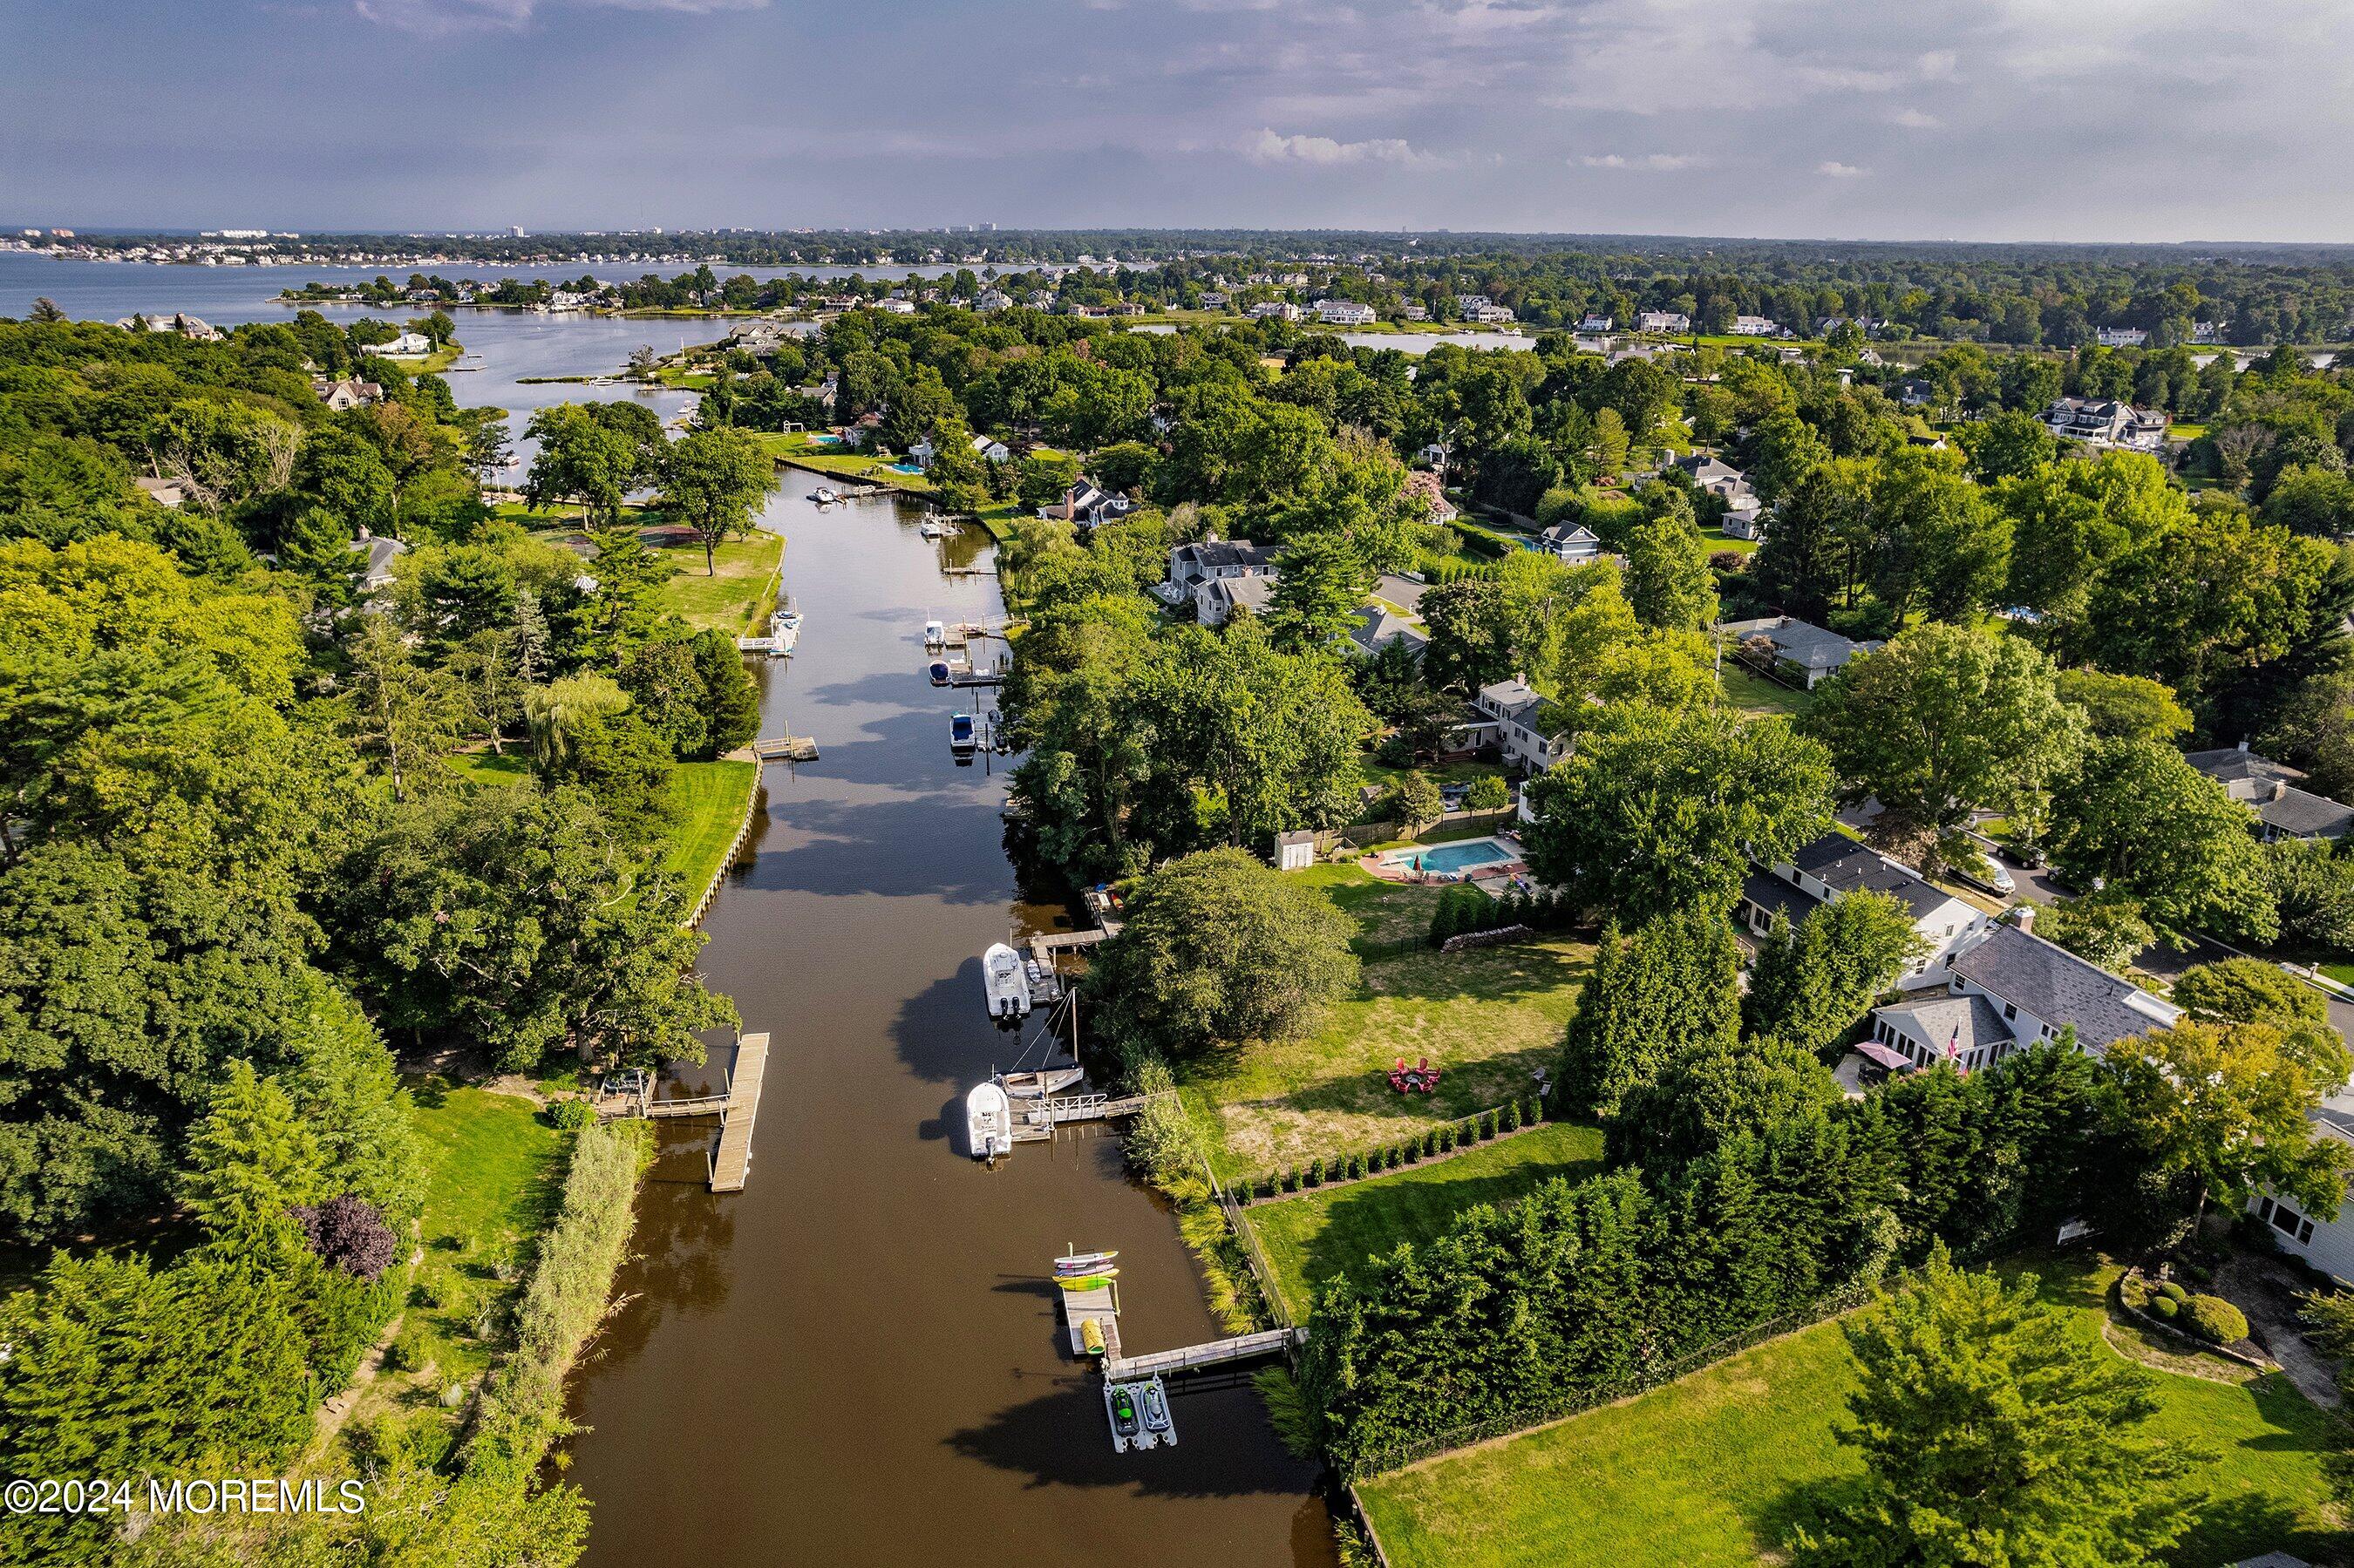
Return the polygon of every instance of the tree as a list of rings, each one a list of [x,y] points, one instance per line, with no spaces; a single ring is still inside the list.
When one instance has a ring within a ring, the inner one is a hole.
[[[1437,821],[1444,815],[1444,802],[1437,786],[1421,770],[1410,770],[1400,778],[1386,798],[1385,806],[1405,825],[1409,838],[1417,834],[1425,824]]]
[[[734,641],[724,632],[710,629],[697,635],[692,643],[695,668],[702,684],[705,736],[703,755],[712,758],[721,757],[747,744],[759,732],[760,714],[758,692]]]
[[[2136,959],[2157,940],[2158,935],[2133,897],[2119,893],[2106,891],[2045,906],[2034,906],[2035,934],[2114,974],[2126,975]]]
[[[562,679],[526,693],[525,705],[535,758],[542,768],[553,771],[567,766],[581,747],[591,727],[630,710],[631,695],[607,675],[589,673]]]
[[[1963,826],[1974,808],[1990,808],[2035,821],[2049,789],[2078,749],[2082,724],[2057,696],[2056,673],[2047,657],[2018,640],[1968,627],[1933,623],[1912,629],[1881,650],[1852,661],[1818,689],[1802,727],[1827,744],[1850,800],[1876,797],[1897,826],[1946,836]]]
[[[1813,1052],[1767,1036],[1729,1045],[1716,1039],[1670,1056],[1651,1079],[1630,1086],[1606,1128],[1606,1155],[1612,1165],[1639,1164],[1645,1171],[1660,1172],[1718,1154],[1737,1138],[1768,1140],[1816,1124],[1817,1115],[1840,1103],[1843,1096],[1838,1082]]]
[[[1759,943],[1744,1007],[1749,1031],[1815,1053],[1840,1041],[1878,998],[1925,948],[1909,909],[1891,895],[1864,889],[1816,906],[1794,927],[1779,914]]]
[[[2162,931],[2179,935],[2204,927],[2227,936],[2268,942],[2277,932],[2277,917],[2249,808],[2231,799],[2219,783],[2192,768],[2170,747],[2148,740],[2095,740],[2086,747],[2081,765],[2054,796],[2050,848],[2052,865],[2073,885],[2090,889],[2097,880],[2139,901],[2147,919]]]
[[[1705,543],[1690,520],[1663,516],[1636,527],[1627,542],[1626,597],[1638,620],[1649,627],[1695,631],[1702,630],[1718,619],[1718,598]]]
[[[2274,965],[2255,959],[2233,958],[2192,967],[2174,980],[2170,999],[2200,1021],[2217,1023],[2265,1022],[2282,1026],[2327,1025],[2328,1016],[2325,997]]]
[[[347,1192],[318,1203],[297,1206],[292,1213],[310,1248],[322,1261],[366,1282],[374,1283],[398,1255],[398,1237],[381,1213],[364,1198]]]
[[[2089,734],[2103,738],[2171,741],[2189,730],[2193,718],[2175,699],[2173,692],[2158,682],[2139,676],[2116,674],[2089,668],[2061,670],[2057,677],[2057,693],[2062,702],[2082,710]]]
[[[406,800],[411,787],[436,775],[443,767],[441,759],[453,747],[465,698],[448,673],[419,662],[388,616],[369,615],[347,651],[352,666],[350,704],[351,731],[363,754],[379,758],[391,783],[395,801]]]
[[[292,1103],[274,1081],[258,1075],[249,1061],[235,1060],[206,1116],[192,1128],[188,1142],[191,1166],[182,1184],[188,1208],[217,1235],[252,1237],[287,1218],[293,1208],[313,1199],[323,1172],[317,1144],[297,1116]]]
[[[2334,1030],[2310,1024],[2211,1023],[2187,1017],[2169,1028],[2111,1043],[2105,1056],[2128,1126],[2137,1129],[2151,1170],[2195,1184],[2201,1213],[2209,1198],[2240,1208],[2259,1189],[2294,1197],[2304,1211],[2327,1219],[2336,1215],[2354,1150],[2315,1128],[2308,1115],[2354,1071],[2354,1059]]]
[[[2032,1276],[2006,1284],[1997,1274],[1956,1271],[1940,1244],[1923,1275],[1842,1328],[1860,1369],[1860,1386],[1847,1400],[1855,1425],[1838,1430],[1840,1443],[1861,1453],[1862,1471],[1816,1522],[1793,1532],[1788,1554],[1796,1568],[1872,1568],[1903,1563],[2124,1564],[2162,1562],[2192,1522],[2195,1498],[2180,1483],[2200,1456],[2141,1430],[2158,1409],[2152,1373],[2073,1331],[2062,1304],[2039,1301]]]
[[[1061,503],[1080,477],[1078,461],[1065,453],[1038,450],[1023,458],[1020,467],[1017,494],[1022,505],[1032,512]]]
[[[544,510],[557,501],[569,500],[581,506],[589,528],[610,528],[619,523],[625,495],[650,477],[651,462],[662,439],[657,420],[652,435],[612,411],[643,411],[628,403],[553,405],[535,412],[525,429],[525,437],[539,443],[525,482],[525,499],[532,510]]]
[[[1564,1035],[1563,1086],[1569,1101],[1583,1112],[1607,1118],[1616,1114],[1628,1092],[1656,1075],[1664,1065],[1688,1051],[1732,1047],[1739,1032],[1738,950],[1729,923],[1714,911],[1691,909],[1658,916],[1622,938],[1615,926],[1606,929]]]
[[[2332,845],[2315,841],[2279,841],[2264,846],[2264,863],[2283,940],[2306,952],[2323,952],[2354,948],[2354,861]]]
[[[748,530],[772,481],[774,465],[752,435],[731,428],[694,430],[669,445],[659,460],[663,515],[687,524],[706,548],[706,576],[716,575],[716,545]]]
[[[2310,776],[2305,787],[2327,798],[2342,800],[2354,793],[2354,668],[2319,674],[2304,682],[2280,708],[2261,741],[2264,753],[2307,770]]]
[[[2354,532],[2354,477],[2319,466],[2301,466],[2285,469],[2274,482],[2260,511],[2266,525],[2283,528],[2291,533],[2332,540],[2342,539]]]
[[[1217,1046],[1297,1036],[1357,983],[1358,963],[1349,945],[1355,923],[1313,890],[1296,885],[1242,850],[1227,848],[1184,855],[1132,885],[1120,933],[1098,948],[1089,988],[1099,995],[1098,1022],[1132,1062],[1156,1053],[1175,1059],[1196,1058]]]
[[[1373,586],[1373,575],[1343,539],[1320,533],[1293,543],[1283,552],[1266,620],[1275,646],[1286,652],[1328,652],[1342,641]]]
[[[1494,774],[1483,774],[1471,781],[1465,797],[1467,808],[1474,811],[1500,810],[1511,802],[1511,792],[1503,779]]]
[[[1538,879],[1565,890],[1578,905],[1637,922],[1684,908],[1705,908],[1721,918],[1730,910],[1751,858],[1780,862],[1831,826],[1830,767],[1824,749],[1776,717],[1747,723],[1709,709],[1670,710],[1631,702],[1604,712],[1567,759],[1532,782],[1529,794],[1537,819],[1526,829],[1529,864]]]

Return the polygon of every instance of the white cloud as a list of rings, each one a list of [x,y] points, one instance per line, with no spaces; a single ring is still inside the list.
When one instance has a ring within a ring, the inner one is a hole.
[[[434,35],[495,29],[515,30],[526,26],[543,8],[599,8],[692,15],[765,9],[769,0],[353,0],[356,13],[365,18],[413,32]]]
[[[1897,111],[1891,116],[1892,122],[1899,126],[1910,129],[1931,130],[1939,128],[1943,122],[1936,117],[1918,110],[1907,108]]]
[[[1658,152],[1630,156],[1616,153],[1580,155],[1575,162],[1588,168],[1615,169],[1635,168],[1659,171],[1676,170],[1704,165],[1709,160],[1697,154]]]
[[[1869,169],[1834,160],[1827,160],[1818,164],[1816,172],[1827,177],[1845,179],[1863,176],[1870,173]]]
[[[1439,166],[1446,160],[1418,151],[1403,139],[1394,138],[1343,142],[1329,137],[1299,134],[1283,135],[1267,128],[1244,142],[1239,151],[1252,162],[1263,164],[1303,164],[1320,167],[1380,163],[1421,167]]]

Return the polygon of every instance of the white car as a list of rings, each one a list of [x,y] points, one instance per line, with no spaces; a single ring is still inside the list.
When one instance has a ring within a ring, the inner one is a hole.
[[[2003,896],[2015,895],[2017,884],[2009,871],[1991,854],[1982,854],[1976,866],[1956,866],[1956,874],[1959,879],[1970,885]]]

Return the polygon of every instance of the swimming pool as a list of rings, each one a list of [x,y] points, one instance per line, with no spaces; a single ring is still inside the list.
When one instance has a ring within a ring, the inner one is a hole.
[[[1384,863],[1404,869],[1418,868],[1430,873],[1458,874],[1483,867],[1509,863],[1519,859],[1518,852],[1493,837],[1392,852],[1384,857]]]

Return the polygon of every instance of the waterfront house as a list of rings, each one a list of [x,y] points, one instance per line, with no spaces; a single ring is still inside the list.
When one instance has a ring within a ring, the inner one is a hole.
[[[2165,444],[2168,418],[2162,410],[2139,408],[2120,400],[2063,397],[2053,401],[2047,408],[2042,420],[2055,436],[2098,446],[2157,453]]]
[[[1490,306],[1492,302],[1490,296],[1474,293],[1457,295],[1455,302],[1458,313],[1468,318],[1472,316],[1476,311]]]
[[[1638,330],[1642,333],[1678,335],[1688,334],[1691,330],[1691,319],[1688,313],[1659,311],[1648,311],[1638,313]]]
[[[2254,830],[2266,842],[2286,839],[2343,839],[2354,825],[2354,808],[2297,787],[2306,774],[2252,752],[2244,741],[2235,747],[2190,753],[2185,758],[2192,767],[2220,783],[2232,799],[2250,807],[2254,813]]]
[[[1539,772],[1562,761],[1571,747],[1566,724],[1561,723],[1556,705],[1528,684],[1523,675],[1516,674],[1510,680],[1481,687],[1471,706],[1479,716],[1475,741],[1492,741],[1501,751],[1507,763],[1530,773]]]
[[[1914,929],[1925,949],[1895,982],[1907,991],[1948,983],[1955,957],[1985,934],[1991,918],[1974,906],[1927,883],[1917,872],[1838,832],[1829,832],[1796,852],[1788,862],[1759,866],[1745,879],[1736,914],[1736,923],[1754,936],[1765,934],[1776,913],[1795,924],[1818,906],[1860,891],[1881,892],[1897,900],[1911,915]]]
[[[433,344],[424,334],[412,331],[404,331],[389,341],[374,345],[366,351],[387,358],[413,358],[429,356],[433,351]]]
[[[973,302],[973,308],[977,313],[987,313],[1000,312],[1011,308],[1013,302],[1013,299],[1001,290],[991,288],[982,291]]]
[[[1402,313],[1407,322],[1423,323],[1429,321],[1430,313],[1428,307],[1419,303],[1407,303],[1403,308]]]
[[[906,454],[907,461],[921,469],[928,469],[937,455],[938,448],[928,434],[919,438],[908,447]]]
[[[2015,1050],[2043,1041],[2057,1041],[2073,1028],[2077,1047],[2097,1054],[2117,1042],[2171,1026],[2182,1014],[2175,1005],[2033,934],[2033,908],[2021,906],[2010,923],[1990,922],[1960,946],[1945,966],[1949,980],[1946,994],[1877,1009],[1872,1014],[1872,1039],[1910,1067],[1927,1067],[1950,1059],[1966,1071],[1991,1065]]]
[[[2096,330],[2096,342],[2102,346],[2113,348],[2137,348],[2143,346],[2147,341],[2148,334],[2144,329],[2104,327]]]
[[[1580,566],[1598,561],[1604,554],[1602,542],[1596,535],[1581,525],[1564,523],[1552,525],[1528,542],[1526,548],[1551,555],[1568,565]]]
[[[1725,623],[1721,629],[1748,663],[1770,668],[1785,680],[1812,689],[1859,654],[1876,650],[1883,644],[1877,641],[1858,641],[1791,617],[1782,616]]]
[[[1361,327],[1373,324],[1377,318],[1373,306],[1357,302],[1335,299],[1328,299],[1318,302],[1316,308],[1320,321],[1327,324]]]
[[[1251,305],[1246,313],[1251,319],[1278,319],[1287,321],[1299,321],[1303,313],[1298,304],[1286,301],[1268,301]]]
[[[1012,452],[1004,442],[981,435],[971,437],[970,446],[975,455],[992,464],[1002,464],[1012,461]]]
[[[1484,325],[1498,325],[1513,323],[1517,316],[1511,308],[1488,302],[1467,313],[1468,319],[1477,323]]]
[[[1246,539],[1228,541],[1214,539],[1180,545],[1170,549],[1167,579],[1152,588],[1153,596],[1172,607],[1195,595],[1201,585],[1216,579],[1271,576],[1276,570],[1277,551]]]
[[[1040,518],[1060,520],[1088,527],[1119,520],[1136,509],[1137,503],[1127,496],[1105,491],[1085,477],[1066,492],[1063,501],[1038,509]]]
[[[914,302],[903,298],[887,298],[875,302],[874,308],[886,313],[911,315],[917,313],[917,307]]]
[[[1215,290],[1203,290],[1198,296],[1198,307],[1204,310],[1225,310],[1230,302],[1231,296],[1223,291]]]
[[[1577,333],[1590,335],[1606,334],[1612,331],[1614,326],[1614,318],[1609,315],[1588,313],[1582,317],[1575,329]]]
[[[384,391],[378,383],[348,376],[330,381],[323,378],[314,380],[313,387],[326,406],[338,413],[356,407],[381,402]]]
[[[151,316],[135,315],[120,319],[115,324],[122,330],[130,331],[142,329],[153,333],[174,333],[195,341],[219,341],[223,335],[219,331],[198,318],[183,313],[163,313]]]

